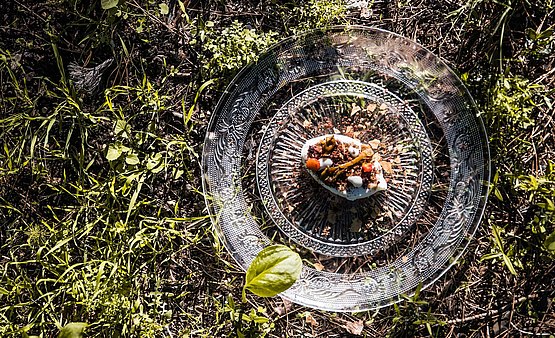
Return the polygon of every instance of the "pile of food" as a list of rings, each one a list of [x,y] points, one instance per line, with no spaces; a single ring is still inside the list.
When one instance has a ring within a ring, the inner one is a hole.
[[[301,155],[305,166],[313,178],[330,191],[351,200],[367,197],[379,191],[387,190],[387,183],[383,175],[383,170],[379,153],[377,151],[380,141],[374,140],[366,144],[347,136],[338,134],[328,134],[308,140],[302,148]]]

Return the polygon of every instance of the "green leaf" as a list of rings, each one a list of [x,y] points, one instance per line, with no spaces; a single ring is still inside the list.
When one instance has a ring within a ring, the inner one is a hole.
[[[120,136],[124,138],[129,138],[131,134],[131,126],[124,120],[118,119],[116,122],[114,129],[114,133],[116,136]]]
[[[184,5],[183,1],[179,0],[178,1],[178,3],[180,8],[183,13],[186,13],[185,5]]]
[[[504,254],[497,252],[499,253],[492,253],[483,255],[480,259],[480,262],[491,259],[495,259],[500,257]]]
[[[146,168],[154,173],[157,173],[163,169],[164,167],[165,166],[161,165],[163,158],[161,153],[157,153],[154,155],[149,157],[147,162],[146,164]]]
[[[493,236],[493,240],[495,244],[500,252],[504,252],[503,245],[503,241],[502,241],[500,233],[501,229],[500,227],[494,224],[491,224],[491,227]]]
[[[163,15],[167,15],[169,12],[169,8],[167,4],[165,3],[160,3],[159,6],[160,10],[160,14]]]
[[[126,217],[125,224],[128,224],[128,221],[131,214],[135,206],[136,201],[138,197],[143,184],[145,179],[145,175],[140,175],[139,179],[138,180],[137,186],[131,198],[128,208]]]
[[[130,165],[135,165],[139,163],[140,161],[138,155],[134,152],[130,152],[132,153],[127,154],[126,159],[126,163]]]
[[[0,287],[0,295],[8,295],[9,293],[10,292],[6,289],[2,287]]]
[[[121,145],[115,144],[110,144],[108,150],[106,157],[109,161],[113,161],[118,159],[121,155],[123,151],[123,147],[122,149]]]
[[[256,315],[257,314],[252,314],[248,316],[250,321],[254,322],[255,323],[261,324],[269,322],[269,319],[265,317]],[[244,315],[245,317],[245,314]]]
[[[192,117],[195,110],[196,105],[199,98],[204,89],[216,82],[216,79],[210,79],[202,84],[197,91],[192,105],[189,109],[187,114],[183,116],[186,116],[184,122],[186,124],[188,124]],[[183,109],[184,107],[184,101],[183,99],[182,103]]]
[[[536,31],[530,28],[527,28],[525,31],[529,39],[534,40],[538,39],[537,38],[537,34]]]
[[[118,0],[101,0],[101,5],[102,9],[107,10],[116,7],[118,4]]]
[[[545,248],[553,253],[555,253],[555,231],[549,235],[544,242],[544,244]]]
[[[245,289],[257,295],[263,297],[272,297],[286,290],[294,284],[301,274],[302,266],[302,261],[299,255],[286,246],[282,245],[272,245],[262,250],[255,258],[247,270],[246,278],[246,282],[243,288],[243,301],[246,301]]]
[[[72,322],[64,326],[58,336],[58,338],[81,338],[83,335],[83,331],[87,326],[88,328],[88,324],[83,322]]]
[[[505,254],[503,254],[502,257],[504,262],[506,266],[512,274],[516,276],[517,274],[517,273],[512,262],[509,257]]]
[[[540,39],[546,39],[550,38],[553,34],[554,30],[550,28],[540,33],[538,37]]]
[[[495,187],[494,190],[494,195],[501,201],[503,201],[503,197],[499,189]]]

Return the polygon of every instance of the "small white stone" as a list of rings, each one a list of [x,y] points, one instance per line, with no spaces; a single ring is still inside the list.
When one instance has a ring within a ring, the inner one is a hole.
[[[329,158],[320,158],[319,160],[320,164],[320,168],[323,169],[329,167],[333,165],[333,161]]]
[[[353,185],[355,187],[360,187],[363,185],[363,181],[361,177],[359,176],[349,176],[348,178],[347,176],[347,181]]]
[[[348,150],[351,156],[356,157],[360,154],[360,148],[352,145],[348,148]]]
[[[387,189],[387,182],[384,177],[382,173],[376,175],[376,178],[378,182],[378,184],[376,188],[377,191],[382,191]]]

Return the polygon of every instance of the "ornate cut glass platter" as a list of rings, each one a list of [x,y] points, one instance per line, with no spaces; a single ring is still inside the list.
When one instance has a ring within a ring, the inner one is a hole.
[[[224,92],[211,118],[205,141],[202,162],[204,191],[216,233],[239,265],[246,270],[259,251],[269,244],[282,243],[299,252],[304,262],[301,278],[281,296],[299,304],[332,311],[360,311],[388,305],[399,300],[402,294],[411,294],[419,285],[428,286],[444,274],[463,252],[481,220],[487,197],[487,183],[489,179],[489,154],[486,135],[472,99],[460,80],[446,64],[423,47],[404,37],[379,29],[349,26],[313,31],[283,41],[240,72]],[[314,178],[306,167],[301,154],[306,143],[323,135],[341,135],[371,145],[383,170],[388,188],[363,198],[349,199],[333,193]]]

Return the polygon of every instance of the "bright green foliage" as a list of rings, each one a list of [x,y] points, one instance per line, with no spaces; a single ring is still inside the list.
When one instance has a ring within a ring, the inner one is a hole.
[[[159,6],[160,14],[163,15],[167,15],[169,12],[169,8],[167,4],[165,3],[160,3]]]
[[[224,304],[219,301],[215,301],[216,310],[218,317],[229,317],[235,328],[236,329],[234,333],[238,336],[263,338],[267,336],[275,327],[272,317],[268,312],[266,308],[259,306],[255,309],[254,307],[247,313],[245,313],[244,304],[236,304],[231,295],[228,295]]]
[[[531,168],[530,162],[525,163],[524,159],[537,152],[537,146],[543,146],[530,136],[533,132],[552,110],[552,95],[549,88],[537,81],[531,80],[519,75],[513,75],[509,67],[511,60],[505,59],[500,55],[500,69],[505,69],[504,73],[491,76],[483,115],[488,130],[492,160],[492,164],[496,171],[491,183],[492,193],[498,203],[503,202],[505,211],[514,214],[519,204],[527,200],[530,205],[529,213],[518,215],[524,218],[523,224],[509,224],[503,217],[493,216],[488,220],[491,228],[491,252],[482,256],[481,261],[488,260],[501,263],[514,276],[531,262],[530,257],[532,252],[545,246],[544,242],[547,236],[553,229],[551,217],[548,210],[549,204],[539,193],[541,185],[549,190],[548,185],[537,184],[543,179],[530,174]],[[527,46],[523,53],[541,56],[533,51],[548,48],[551,35],[548,30],[544,33],[529,30]],[[498,28],[501,35],[507,24],[513,8],[508,6],[501,16]],[[546,255],[533,255],[542,260]],[[538,189],[538,193],[532,193]]]
[[[260,53],[264,52],[270,45],[276,42],[277,33],[273,32],[257,32],[254,28],[249,28],[237,21],[233,21],[231,25],[221,28],[215,28],[212,22],[206,22],[203,29],[198,32],[198,39],[192,42],[199,43],[206,54],[203,60],[203,67],[208,73],[211,76],[218,73],[223,73],[230,70],[236,70],[249,63],[256,61]]]
[[[533,175],[520,175],[514,178],[514,184],[516,189],[527,193],[528,200],[531,204],[534,214],[531,226],[531,230],[536,234],[541,234],[542,236],[551,238],[553,233],[555,233],[555,162],[549,162],[545,175],[537,177]],[[545,243],[546,248],[552,251],[552,241],[546,238]]]
[[[505,174],[510,186],[510,197],[514,198],[519,195],[528,202],[526,216],[527,222],[523,224],[517,229],[499,225],[490,220],[493,246],[491,252],[483,256],[480,260],[492,260],[501,262],[513,275],[517,275],[517,270],[523,268],[527,261],[526,257],[532,249],[537,249],[544,254],[536,255],[540,259],[545,259],[554,253],[555,229],[555,163],[549,161],[545,169],[545,173],[539,176],[528,174]],[[501,194],[497,189],[499,175],[495,174],[494,180],[495,194],[500,196],[499,200],[503,200]],[[518,232],[519,236],[514,236],[514,232]]]
[[[532,151],[532,144],[529,139],[522,136],[536,125],[536,121],[542,112],[552,105],[548,90],[544,86],[532,83],[527,79],[518,76],[512,77],[500,75],[490,86],[487,96],[484,118],[489,130],[490,148],[492,152],[493,166],[511,168],[507,171],[497,171],[494,181],[495,186],[506,181],[505,177],[516,172],[525,172],[528,168],[519,167],[520,162],[513,159],[524,157]],[[502,198],[499,190],[494,190],[495,195]]]
[[[555,48],[555,36],[553,33],[553,27],[552,27],[539,32],[531,28],[526,29],[527,36],[526,37],[526,53],[538,57],[544,57],[549,55],[554,52]]]
[[[285,22],[292,25],[292,33],[297,34],[312,29],[326,27],[335,24],[345,24],[346,9],[345,0],[310,0],[308,1],[292,5],[292,10],[284,12]]]
[[[533,84],[527,79],[520,77],[509,77],[501,76],[492,88],[490,96],[489,111],[488,117],[492,119],[493,124],[498,127],[505,125],[521,128],[527,128],[535,124],[534,109],[545,102],[538,102],[543,96],[544,87],[538,84]]]
[[[245,284],[243,290],[243,300],[246,301],[245,296],[245,290],[248,290],[261,297],[272,297],[286,290],[293,285],[300,276],[302,268],[302,261],[298,253],[292,251],[289,247],[282,245],[272,245],[264,249],[258,254],[249,267],[247,271]]]
[[[547,250],[554,254],[555,254],[555,231],[548,236],[544,242],[544,245]]]

